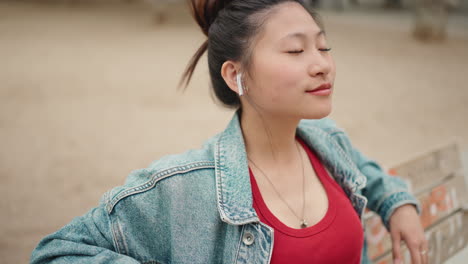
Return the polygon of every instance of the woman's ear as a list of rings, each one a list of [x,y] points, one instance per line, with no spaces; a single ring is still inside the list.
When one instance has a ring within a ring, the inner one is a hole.
[[[223,63],[221,70],[221,74],[227,85],[231,90],[238,94],[239,94],[239,88],[237,84],[237,75],[239,72],[238,70],[239,68],[237,63],[231,61],[227,61]]]

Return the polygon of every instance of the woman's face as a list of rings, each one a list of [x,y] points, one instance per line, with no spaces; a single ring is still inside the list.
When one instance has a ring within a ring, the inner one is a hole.
[[[274,116],[304,119],[317,119],[322,118],[330,114],[332,106],[332,97],[335,74],[335,65],[331,55],[326,49],[328,48],[325,36],[308,12],[300,4],[288,2],[280,5],[266,21],[253,49],[251,73],[252,79],[248,79],[245,83],[248,87],[248,95],[262,111]],[[316,95],[306,92],[316,88],[325,83],[332,84],[332,93],[328,95]],[[243,104],[248,102],[244,100]]]

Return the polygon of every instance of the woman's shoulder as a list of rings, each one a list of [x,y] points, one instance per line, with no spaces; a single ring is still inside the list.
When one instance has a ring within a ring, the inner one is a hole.
[[[214,170],[215,166],[214,157],[214,149],[218,135],[215,136],[205,141],[201,147],[197,149],[190,149],[180,153],[170,154],[164,156],[150,163],[149,167],[134,170],[128,175],[123,185],[115,187],[110,190],[103,195],[100,202],[104,204],[109,214],[114,209],[115,205],[122,200],[135,195],[142,195],[156,189],[165,188],[167,193],[185,188],[184,184],[189,185],[189,188],[198,188],[197,185],[203,185],[205,181],[214,181]],[[195,175],[197,181],[193,181]]]

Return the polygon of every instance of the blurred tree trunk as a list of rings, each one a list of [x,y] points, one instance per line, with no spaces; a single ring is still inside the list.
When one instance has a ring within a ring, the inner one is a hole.
[[[443,41],[447,36],[447,27],[449,11],[449,8],[453,8],[458,5],[458,0],[415,0],[415,4],[414,8],[415,14],[415,25],[413,33],[414,37],[419,40],[427,42],[432,40],[439,41]]]
[[[147,2],[151,4],[154,14],[154,20],[156,24],[162,24],[168,21],[169,17],[168,15],[170,8],[172,8],[174,4],[176,4],[184,1],[181,0],[145,0],[145,2]]]
[[[403,8],[401,0],[385,0],[384,4],[384,8],[389,9],[401,9]]]

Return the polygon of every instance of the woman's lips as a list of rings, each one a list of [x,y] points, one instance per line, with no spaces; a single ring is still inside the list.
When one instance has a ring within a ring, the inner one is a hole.
[[[306,91],[307,93],[315,95],[327,95],[331,94],[331,84],[329,83],[325,83],[327,84],[324,84],[315,89],[310,91]]]

